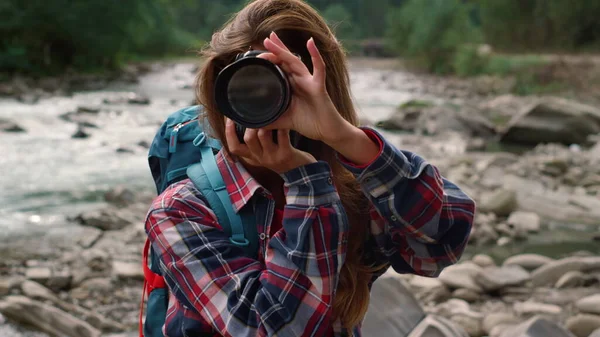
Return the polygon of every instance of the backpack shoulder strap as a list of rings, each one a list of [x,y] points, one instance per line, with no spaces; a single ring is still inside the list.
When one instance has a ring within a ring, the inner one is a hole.
[[[258,236],[253,215],[245,212],[236,213],[232,206],[227,189],[217,165],[212,148],[207,143],[209,140],[205,134],[201,134],[194,140],[194,144],[200,148],[202,158],[200,162],[192,165],[187,170],[187,174],[190,179],[201,192],[208,202],[224,231],[230,235],[230,241],[244,249],[247,255],[253,257],[257,257],[258,247]]]

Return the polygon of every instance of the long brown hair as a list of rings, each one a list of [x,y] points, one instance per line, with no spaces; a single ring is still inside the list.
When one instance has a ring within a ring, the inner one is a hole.
[[[227,147],[224,131],[225,127],[224,116],[219,113],[213,98],[214,82],[219,71],[232,62],[237,54],[247,51],[249,46],[262,45],[262,41],[274,30],[292,52],[298,53],[312,73],[311,57],[306,47],[307,39],[313,38],[325,62],[327,74],[326,79],[326,88],[335,106],[342,116],[354,125],[358,125],[358,118],[351,98],[348,72],[344,50],[324,20],[312,7],[300,0],[257,0],[251,2],[227,22],[222,29],[214,34],[210,43],[202,52],[204,61],[197,78],[197,101],[205,107],[206,115],[216,137]],[[350,222],[346,259],[342,269],[333,305],[334,318],[340,317],[345,328],[352,328],[362,320],[367,310],[369,301],[369,283],[376,268],[366,264],[363,258],[364,241],[367,236],[369,219],[367,207],[368,203],[353,175],[342,166],[336,159],[334,151],[323,143],[318,142],[309,150],[317,159],[327,161],[331,167],[335,184]]]

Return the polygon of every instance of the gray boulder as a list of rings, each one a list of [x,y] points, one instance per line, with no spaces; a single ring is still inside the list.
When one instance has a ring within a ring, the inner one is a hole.
[[[505,331],[499,336],[504,337],[575,337],[570,332],[550,320],[536,316],[523,323]]]
[[[550,143],[577,144],[586,143],[589,135],[600,133],[600,109],[591,106],[568,100],[552,98],[544,98],[537,104],[530,108],[529,107],[517,116],[513,117],[506,127],[501,133],[501,142],[515,143],[535,145],[541,143]]]

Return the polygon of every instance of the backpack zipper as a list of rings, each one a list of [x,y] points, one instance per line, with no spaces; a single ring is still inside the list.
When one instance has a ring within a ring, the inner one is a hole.
[[[178,123],[172,130],[170,135],[169,148],[169,153],[173,153],[177,151],[176,150],[178,138],[177,136],[180,129],[186,125],[198,119],[196,118],[193,119],[185,122]]]

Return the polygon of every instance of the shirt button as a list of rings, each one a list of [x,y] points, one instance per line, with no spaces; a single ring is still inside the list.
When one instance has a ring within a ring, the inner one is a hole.
[[[397,217],[393,215],[389,218],[393,221],[397,221]]]
[[[259,237],[261,241],[262,240],[265,240],[266,236],[266,234],[264,233],[260,233]]]
[[[327,183],[331,185],[333,184],[332,178],[330,176],[327,180]]]

